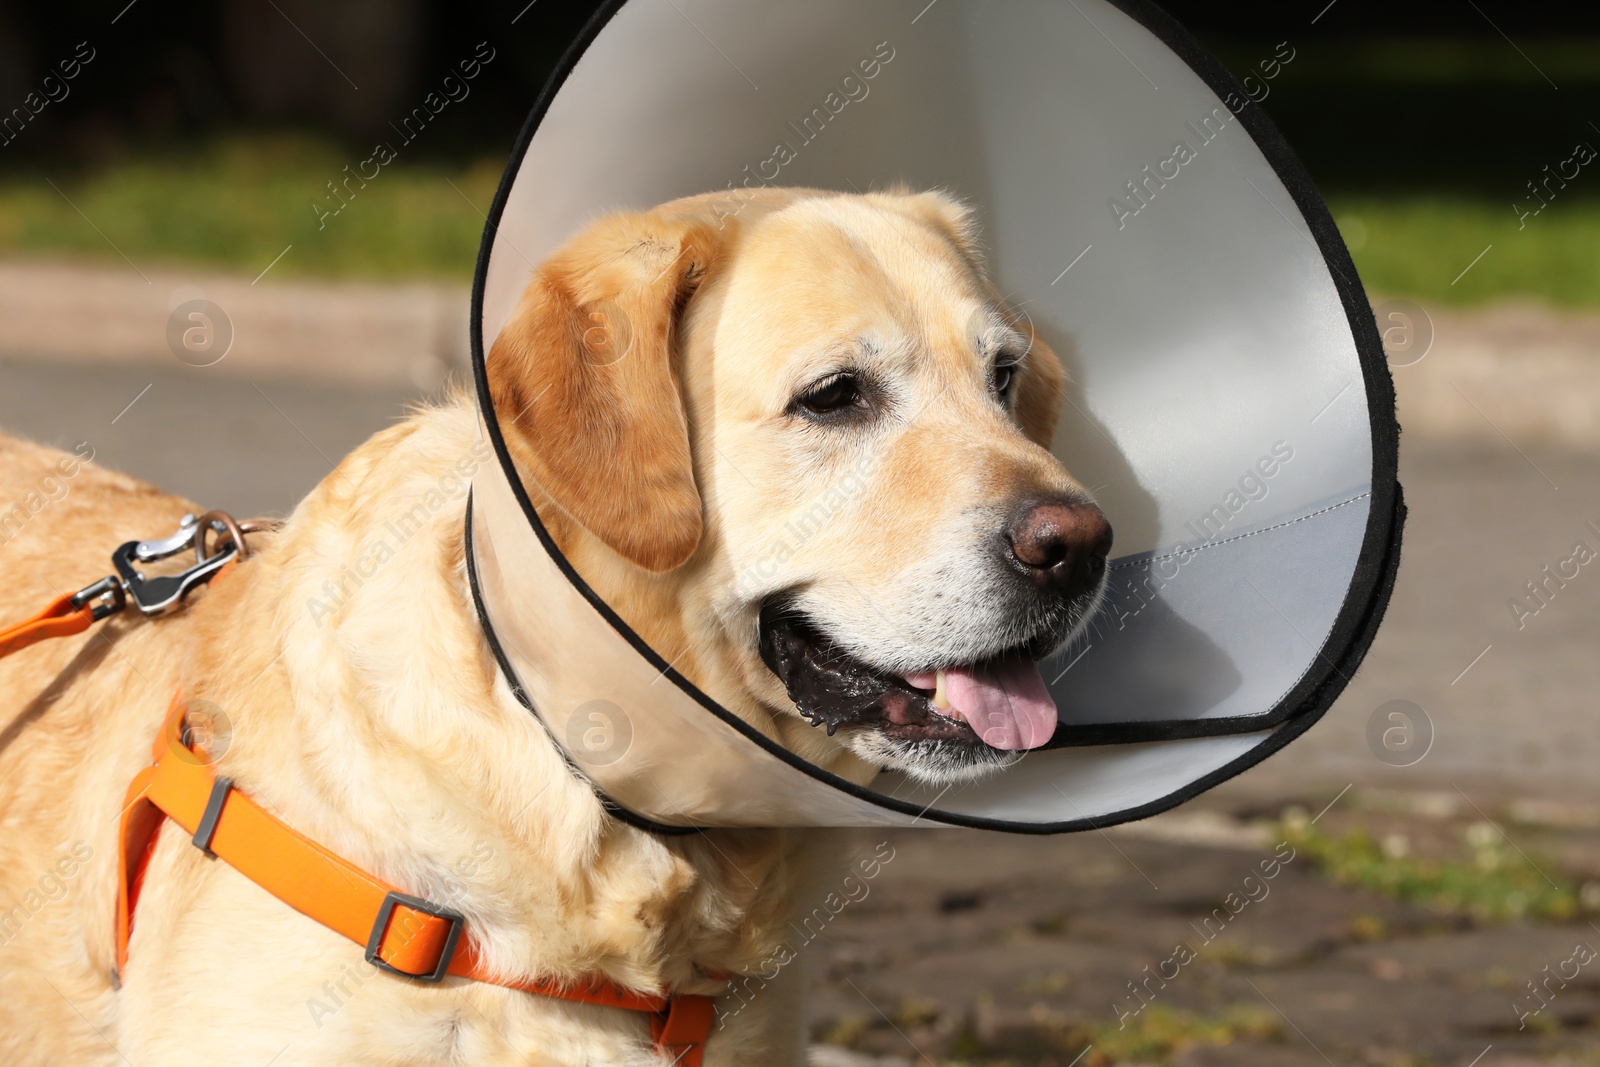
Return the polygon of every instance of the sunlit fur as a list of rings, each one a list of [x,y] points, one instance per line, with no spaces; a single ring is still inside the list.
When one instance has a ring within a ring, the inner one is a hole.
[[[576,566],[670,662],[757,727],[819,765],[863,783],[887,765],[945,781],[983,773],[1006,761],[984,750],[899,744],[866,727],[846,727],[831,737],[795,716],[783,688],[758,656],[757,612],[767,595],[793,590],[795,605],[854,658],[891,673],[972,662],[1048,632],[1064,638],[1081,626],[1094,602],[1046,607],[1005,567],[998,541],[1008,514],[1027,494],[1089,498],[1048,451],[1064,383],[1059,359],[1004,303],[983,274],[972,217],[960,203],[940,192],[841,195],[808,189],[691,197],[648,212],[602,219],[566,246],[533,280],[490,357],[498,408],[519,461],[548,491],[541,512]],[[879,410],[857,424],[828,427],[793,416],[792,400],[809,383],[842,366],[870,375],[879,391]],[[627,412],[637,437],[614,431],[596,445],[586,407]],[[989,389],[992,363],[1000,350],[1021,361],[1009,404]],[[661,309],[683,308],[670,345],[648,342],[665,334]],[[673,440],[687,423],[688,450],[638,444]],[[641,472],[630,479],[595,476],[620,464]],[[652,514],[663,516],[660,536],[641,536]],[[534,354],[560,350],[566,358],[536,363]],[[584,405],[556,403],[564,395],[582,396]],[[685,495],[700,505],[691,523]]]
[[[361,584],[347,575],[392,523],[484,453],[471,401],[458,395],[371,438],[325,478],[237,572],[167,620],[115,619],[88,635],[45,643],[0,662],[0,916],[23,904],[27,917],[0,947],[0,1055],[9,1064],[552,1064],[658,1067],[642,1017],[463,981],[431,986],[369,973],[358,947],[262,892],[168,824],[153,849],[121,991],[111,985],[117,816],[176,687],[222,711],[230,728],[217,768],[299,830],[383,879],[464,912],[487,962],[510,975],[607,976],[623,986],[713,992],[705,970],[758,971],[839,858],[823,833],[771,830],[656,837],[610,818],[498,676],[469,599],[462,550],[463,491],[451,491]],[[990,396],[968,324],[992,294],[978,276],[974,239],[963,211],[943,195],[760,193],[728,217],[704,198],[597,224],[578,236],[542,281],[568,287],[532,297],[534,318],[509,327],[509,342],[553,345],[491,362],[497,401],[580,421],[541,437],[506,411],[510,441],[555,536],[590,581],[668,660],[736,711],[808,757],[865,781],[875,768],[797,717],[755,651],[755,606],[768,588],[799,587],[822,626],[887,666],[979,653],[1015,637],[1015,615],[981,595],[980,533],[1007,496],[1029,488],[1076,489],[1047,451],[1062,372],[1036,340],[1009,411]],[[166,533],[195,505],[92,465],[0,549],[0,620],[10,621],[107,572],[108,551],[125,539]],[[641,317],[639,365],[598,377],[567,376],[560,389],[618,388],[634,399],[633,420],[608,423],[614,479],[589,466],[598,444],[580,420],[608,406],[538,407],[547,360],[569,357],[592,300],[609,288]],[[896,398],[893,416],[874,430],[831,437],[784,422],[789,394],[847,338],[876,337],[874,360]],[[802,1063],[804,953],[711,1039],[707,1067]],[[740,583],[793,518],[870,454],[881,458],[821,528],[771,574]],[[0,505],[21,499],[61,454],[0,437]],[[76,848],[89,854],[69,878],[43,881]]]

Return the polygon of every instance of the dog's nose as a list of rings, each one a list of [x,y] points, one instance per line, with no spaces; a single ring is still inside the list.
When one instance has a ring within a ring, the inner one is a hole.
[[[1011,559],[1040,591],[1071,597],[1091,590],[1101,578],[1113,539],[1112,529],[1104,514],[1094,504],[1054,499],[1029,501],[1019,509],[1006,533]]]

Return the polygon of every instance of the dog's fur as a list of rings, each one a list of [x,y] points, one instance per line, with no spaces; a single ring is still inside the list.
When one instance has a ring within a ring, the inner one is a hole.
[[[462,471],[488,459],[471,402],[462,396],[378,434],[343,461],[233,575],[160,622],[121,615],[85,637],[45,643],[0,662],[0,1050],[9,1064],[499,1064],[657,1065],[642,1017],[466,981],[430,986],[372,972],[356,946],[272,898],[166,823],[151,860],[120,990],[112,984],[117,815],[176,688],[206,704],[220,771],[306,835],[388,882],[463,910],[489,964],[509,975],[606,976],[628,988],[716,993],[708,972],[753,973],[774,956],[814,863],[815,833],[760,829],[658,837],[610,818],[509,691],[480,632],[464,573]],[[985,281],[967,214],[944,194],[895,191],[858,197],[790,189],[753,194],[732,213],[708,196],[596,221],[539,269],[490,358],[493,393],[514,459],[557,543],[597,590],[681,672],[772,736],[814,761],[867,781],[881,750],[860,730],[832,738],[802,722],[755,650],[756,606],[772,590],[793,587],[845,646],[890,671],[975,656],[1013,642],[1015,605],[993,595],[974,556],[991,542],[995,520],[1020,493],[1082,493],[1047,452],[1062,378],[1053,354],[1033,340],[1010,401],[996,402],[989,378],[995,340],[1016,340]],[[69,488],[0,548],[0,620],[9,622],[106,571],[108,550],[125,539],[168,532],[193,505],[88,464]],[[712,1036],[706,1064],[801,1062],[803,1019],[791,966]],[[877,421],[836,432],[796,424],[789,396],[844,358],[866,366],[879,384]],[[853,469],[863,486],[781,564],[763,563],[787,516],[803,511]],[[62,454],[0,437],[0,502],[20,501]],[[356,582],[350,567],[386,537],[393,556]],[[400,514],[424,518],[401,544],[385,530]],[[939,582],[952,602],[931,604]]]

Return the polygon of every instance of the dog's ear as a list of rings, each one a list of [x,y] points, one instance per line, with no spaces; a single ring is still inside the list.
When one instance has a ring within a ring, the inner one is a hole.
[[[1061,359],[1033,332],[1021,373],[1016,383],[1015,413],[1017,422],[1027,437],[1047,450],[1051,448],[1066,383],[1066,375]]]
[[[684,405],[679,382],[676,336],[680,312],[708,269],[719,245],[719,229],[707,218],[656,211],[607,216],[593,223],[540,266],[493,346],[487,365],[492,402],[510,451],[529,479],[568,515],[622,557],[657,574],[680,566],[694,553],[702,533],[701,501],[694,481]]]

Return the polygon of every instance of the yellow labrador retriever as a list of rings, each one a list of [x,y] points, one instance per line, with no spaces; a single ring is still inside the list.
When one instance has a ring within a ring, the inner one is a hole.
[[[211,721],[216,770],[288,825],[377,878],[462,911],[476,956],[499,975],[711,996],[770,962],[820,863],[809,832],[742,829],[662,837],[612,818],[510,692],[480,631],[465,574],[462,495],[439,490],[490,456],[468,398],[417,413],[356,449],[232,575],[154,623],[122,614],[86,636],[44,643],[0,661],[0,1048],[8,1064],[475,1064],[665,1065],[640,1014],[456,978],[432,985],[376,971],[352,942],[297,912],[166,823],[149,854],[125,966],[116,974],[117,827],[122,803],[178,686]],[[605,599],[689,679],[806,758],[862,781],[888,766],[937,782],[988,773],[1049,739],[1057,713],[1033,663],[1073,636],[1099,600],[1111,534],[1104,516],[1048,452],[1063,380],[1057,358],[1009,317],[984,275],[969,213],[943,193],[757,192],[732,215],[710,195],[595,220],[538,269],[488,360],[493,399],[519,472],[561,549]],[[70,493],[17,524],[0,519],[0,623],[103,573],[111,546],[171,529],[193,505],[55,451],[0,437],[0,505],[22,500],[46,472],[74,467]],[[795,966],[712,1029],[705,1064],[800,1064],[805,1042]],[[382,563],[353,581],[352,565],[400,514],[423,517]],[[828,521],[798,545],[784,527],[831,493]]]

